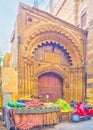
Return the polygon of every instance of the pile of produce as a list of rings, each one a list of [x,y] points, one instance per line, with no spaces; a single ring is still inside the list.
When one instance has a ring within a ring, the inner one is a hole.
[[[22,102],[22,103],[30,101],[32,101],[31,97],[29,96],[23,96],[25,97],[21,97],[18,101],[18,102]]]
[[[13,102],[8,102],[8,106],[10,107],[17,108],[24,107],[27,106],[23,103]]]
[[[32,114],[30,113],[34,114],[45,113],[55,112],[59,112],[60,111],[60,107],[56,106],[58,107],[34,107],[28,108],[26,107],[22,108],[18,108],[14,109],[14,112],[17,114]]]
[[[31,98],[26,96],[26,97],[23,98],[23,97],[19,99],[23,100],[24,99],[28,102],[21,103],[23,102],[8,102],[8,106],[10,107],[17,108],[16,110],[15,108],[16,113],[22,113],[20,112],[24,113],[22,112],[27,113],[31,113],[29,112],[33,113],[38,112],[39,113],[53,111],[68,112],[73,111],[73,107],[72,109],[71,107],[67,102],[62,99],[58,99],[55,103],[50,102],[46,103],[35,100],[31,100]],[[23,109],[18,109],[18,108],[22,108]],[[30,98],[30,102],[29,100]]]
[[[26,107],[43,107],[44,105],[44,103],[43,102],[33,101],[32,102],[28,102],[24,103],[26,104]]]
[[[48,107],[51,106],[57,106],[52,102],[46,102],[48,103],[44,103],[44,106]]]
[[[58,99],[55,103],[56,106],[60,106],[61,108],[61,112],[68,112],[73,111],[73,110],[69,104],[65,101],[61,99]]]
[[[58,106],[52,105],[55,103],[47,103],[47,106],[46,103],[37,101],[35,100],[36,101],[29,102],[25,102],[25,107],[18,107],[18,105],[16,104],[20,104],[20,105],[24,103],[13,103],[12,102],[12,106],[11,103],[8,103],[10,104],[8,105],[13,107],[14,106],[15,107],[14,111],[16,114],[26,114],[35,113],[33,114],[40,113],[44,113],[55,112],[59,112],[60,111],[60,107]],[[17,105],[15,106],[14,104],[15,104]]]

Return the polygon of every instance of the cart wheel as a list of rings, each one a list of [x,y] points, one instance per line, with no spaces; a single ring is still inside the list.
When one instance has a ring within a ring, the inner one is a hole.
[[[79,122],[80,120],[80,116],[78,114],[74,114],[71,116],[71,120],[74,122]]]
[[[16,128],[12,127],[8,130],[16,130],[14,129]]]
[[[88,120],[92,119],[90,118],[92,117],[87,117]]]

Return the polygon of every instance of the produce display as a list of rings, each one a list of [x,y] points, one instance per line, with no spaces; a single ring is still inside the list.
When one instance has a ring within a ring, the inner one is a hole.
[[[55,112],[59,112],[60,111],[60,107],[42,107],[44,108],[40,107],[35,107],[29,108],[25,107],[23,108],[18,108],[14,109],[15,114],[35,114],[46,113]]]
[[[8,106],[11,107],[16,108],[23,107],[27,106],[23,103],[15,102],[8,102]]]
[[[60,112],[68,112],[73,111],[73,107],[72,109],[71,107],[67,102],[62,99],[58,99],[55,103],[50,102],[46,103],[34,100],[30,100],[32,99],[28,96],[20,98],[22,100],[27,101],[23,103],[21,102],[8,102],[8,105],[9,107],[18,108],[14,110],[16,111],[14,112],[19,113],[42,113],[52,111],[50,112],[55,111],[59,111],[60,109]],[[20,109],[21,108],[23,109]]]
[[[8,106],[10,107],[17,108],[16,110],[15,108],[15,113],[27,113],[25,114],[30,113],[42,113],[52,111],[50,112],[55,111],[59,111],[60,109],[60,112],[68,112],[73,111],[73,107],[72,109],[71,107],[67,102],[62,99],[58,99],[55,103],[50,102],[46,103],[38,101],[31,100],[31,98],[26,96],[26,97],[23,98],[23,97],[19,99],[26,99],[24,100],[28,102],[21,103],[23,102],[8,102]],[[30,100],[31,101],[28,100],[29,98]],[[23,109],[20,109],[21,108]]]
[[[59,122],[59,118],[60,106],[55,106],[54,103],[49,102],[51,103],[49,103],[41,102],[34,98],[33,99],[32,101],[28,101],[28,98],[25,98],[26,99],[24,100],[24,97],[23,99],[22,97],[20,101],[22,101],[22,100],[27,101],[23,103],[21,102],[8,102],[8,106],[12,107],[14,109],[11,109],[11,116],[14,122],[16,128],[24,130],[26,129],[30,129],[29,130],[34,127],[39,126],[46,125],[57,124]]]
[[[44,103],[43,102],[33,101],[32,102],[28,102],[24,103],[26,104],[26,107],[43,107],[44,105]]]
[[[25,97],[21,97],[18,101],[18,102],[23,103],[27,102],[31,102],[32,100],[30,96],[23,96]]]
[[[65,101],[61,99],[58,99],[55,103],[56,106],[60,106],[61,108],[61,112],[68,112],[73,111],[73,107],[72,109],[71,106]]]
[[[25,107],[19,107],[21,108],[16,107],[16,109],[14,109],[15,114],[27,114],[34,113],[32,114],[41,113],[45,113],[52,112],[56,112],[60,111],[60,107],[58,106],[53,106],[49,105],[53,103],[47,103],[47,106],[46,103],[42,102],[34,101],[31,102],[25,102]]]
[[[18,100],[31,100],[31,97],[29,96],[25,96],[23,97],[22,97]]]
[[[36,98],[35,97],[31,98],[30,96],[24,96],[26,97],[22,97],[17,101],[19,102],[8,102],[7,106],[8,104],[8,106],[13,109],[10,109],[11,116],[14,122],[16,128],[24,130],[26,129],[30,129],[37,126],[48,125],[55,124],[59,123],[60,119],[61,116],[63,116],[59,114],[61,114],[73,111],[73,110],[67,102],[61,99],[58,99],[55,103],[49,102],[42,102]],[[63,117],[62,118],[63,120]]]
[[[44,103],[45,106],[57,106],[52,102],[47,102],[49,103]]]

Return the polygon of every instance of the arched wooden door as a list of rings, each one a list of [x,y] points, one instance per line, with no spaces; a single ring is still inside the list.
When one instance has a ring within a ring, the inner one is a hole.
[[[62,90],[63,82],[62,78],[58,75],[52,72],[47,72],[49,73],[45,73],[39,76],[38,79],[38,93],[40,96],[41,94],[43,98],[42,98],[44,102],[46,99],[46,95],[49,95],[49,97],[51,101],[55,101],[59,98],[62,98],[63,94],[62,96]]]

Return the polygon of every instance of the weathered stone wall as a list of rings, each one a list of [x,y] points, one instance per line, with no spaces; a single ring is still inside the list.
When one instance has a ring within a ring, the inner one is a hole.
[[[16,20],[13,32],[11,38],[11,54],[10,67],[18,68],[18,39],[19,41],[18,34],[18,21]]]
[[[93,98],[93,94],[91,94],[93,90],[93,0],[70,0],[72,1],[68,0],[65,0],[65,2],[61,9],[58,10],[60,11],[53,14],[55,15],[56,13],[56,16],[59,17],[59,18],[64,20],[81,28],[81,18],[83,13],[86,12],[86,25],[82,28],[85,29],[88,31],[87,43],[86,56],[86,64],[87,82],[86,86],[87,92],[86,90],[88,99],[89,102],[89,96],[92,100]],[[63,2],[59,3],[62,4],[62,3]]]
[[[11,53],[6,53],[6,54],[3,61],[3,66],[5,67],[9,67],[10,65]]]
[[[63,81],[63,87],[64,99],[68,101],[72,98],[73,98],[77,101],[84,100],[85,94],[85,81],[84,77],[85,75],[84,70],[85,68],[84,63],[85,65],[84,53],[85,55],[86,32],[80,29],[76,28],[76,27],[53,16],[38,9],[29,7],[22,3],[19,7],[19,13],[17,19],[17,26],[14,28],[14,32],[11,40],[12,44],[12,57],[10,61],[11,68],[3,68],[2,71],[3,85],[2,83],[3,88],[3,92],[19,93],[19,96],[29,95],[37,95],[38,93],[38,79],[39,75],[44,74],[42,73],[52,72],[56,73],[62,77]],[[59,51],[63,51],[62,55],[63,59],[60,58],[61,53],[59,53]],[[72,13],[74,8],[70,6]],[[47,50],[48,45],[53,45],[48,49]],[[38,53],[39,48],[43,50]],[[74,23],[74,14],[72,20]],[[55,51],[55,56],[56,58],[54,60],[54,53]],[[16,72],[14,68],[18,68]],[[44,44],[46,49],[43,48]],[[48,52],[50,48],[51,52]],[[69,64],[67,64],[67,59],[68,61]],[[73,3],[70,4],[73,5]],[[50,55],[47,54],[50,53]],[[43,57],[41,56],[44,55]]]
[[[61,7],[59,6],[61,8],[56,7],[59,9],[57,9],[55,14],[53,15],[55,15],[59,18],[70,23],[75,24],[75,1],[74,0],[68,1],[70,0],[66,0],[66,3],[65,1],[63,5],[61,0],[60,3]]]
[[[2,70],[2,74],[1,72],[2,76],[2,92],[5,93],[18,93],[18,75],[17,71],[13,68],[7,67],[3,67]]]
[[[86,27],[85,25],[84,29],[87,29],[88,33],[87,46],[87,53],[86,66],[87,80],[87,101],[93,105],[93,100],[92,102],[93,98],[93,6],[92,6],[93,4],[93,0],[85,0],[81,2],[79,8],[79,25],[81,21],[80,22],[82,12],[85,11],[86,11]]]
[[[81,80],[83,79],[84,71],[83,69],[84,65],[84,57],[85,49],[86,35],[84,30],[78,29],[74,26],[58,19],[40,10],[35,8],[31,8],[23,4],[21,4],[19,8],[18,23],[18,33],[20,37],[19,51],[18,64],[19,68],[18,69],[18,76],[19,80],[18,85],[18,94],[21,96],[28,95],[26,94],[33,95],[31,94],[37,95],[38,93],[38,79],[39,75],[40,75],[47,72],[51,72],[58,73],[58,75],[63,76],[63,87],[64,99],[68,101],[72,98],[73,98],[77,101],[84,100],[85,94],[85,80]],[[68,60],[73,62],[72,68],[71,69],[71,64],[67,64],[65,55],[70,54],[72,58]],[[63,55],[61,60],[60,57],[61,53],[64,54],[65,51],[68,51]],[[53,51],[53,47],[55,43],[55,50],[56,51]],[[65,50],[61,50],[57,48],[63,48]],[[52,59],[54,59],[54,54],[56,54],[55,60]],[[59,54],[59,51],[63,51],[60,53]],[[81,87],[78,87],[78,83],[79,85]],[[45,44],[45,48],[44,50],[44,46]],[[48,55],[49,53],[50,51],[50,55]],[[48,46],[51,45],[51,47]],[[60,47],[56,48],[58,46]],[[56,55],[60,54],[57,56]]]

